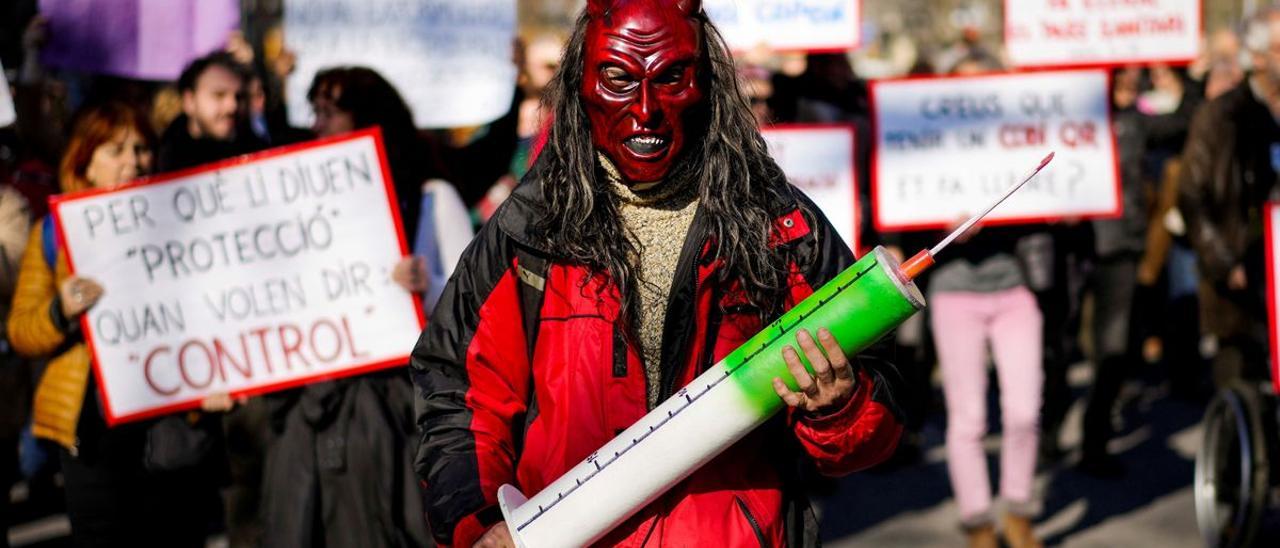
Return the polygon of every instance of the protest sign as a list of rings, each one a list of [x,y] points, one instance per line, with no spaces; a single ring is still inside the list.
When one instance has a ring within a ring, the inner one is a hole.
[[[270,151],[170,175],[111,191],[92,191],[54,200],[53,207],[72,271],[101,283],[106,292],[81,319],[109,423],[115,424],[195,407],[209,394],[252,395],[403,364],[423,325],[420,302],[390,280],[390,271],[407,250],[379,132],[367,131]]]
[[[317,71],[350,64],[372,68],[393,84],[412,109],[416,125],[423,128],[444,128],[482,125],[495,120],[511,110],[517,73],[512,60],[516,26],[516,0],[286,0],[284,4],[284,30],[287,47],[297,55],[297,66],[287,83],[286,96],[292,125],[310,126],[313,114],[306,95]]]
[[[842,124],[818,125],[795,124],[772,126],[762,131],[771,155],[782,169],[791,183],[802,190],[822,211],[851,250],[858,253],[859,237],[859,206],[854,167],[854,127]]]
[[[1276,232],[1280,227],[1280,203],[1270,202],[1265,206],[1264,221],[1265,247],[1266,261],[1268,324],[1268,338],[1270,343],[1271,359],[1271,377],[1276,393],[1280,393],[1280,322],[1277,315],[1280,294],[1277,290],[1277,263],[1280,259],[1280,236]]]
[[[1186,63],[1198,56],[1203,21],[1201,0],[1004,0],[1006,50],[1012,64],[1018,67],[1053,67],[1118,66],[1159,62]]]
[[[942,228],[980,211],[1030,170],[1051,150],[1058,154],[1052,164],[987,218],[988,223],[1039,222],[1061,218],[1114,217],[1121,214],[1120,189],[1114,135],[1111,124],[1108,75],[1103,69],[876,81],[871,86],[876,145],[873,157],[872,204],[876,228],[885,231]]]
[[[230,33],[240,26],[239,0],[39,0],[40,14],[48,20],[48,42],[42,50],[42,63],[52,67],[147,80],[175,80],[189,61],[225,46]]]
[[[860,38],[861,0],[705,0],[702,6],[732,50],[747,51],[762,47],[774,50],[797,51],[842,51],[857,48]]]
[[[0,65],[0,127],[11,125],[16,121],[16,114],[9,88],[7,80],[4,74],[4,70],[2,65]]]

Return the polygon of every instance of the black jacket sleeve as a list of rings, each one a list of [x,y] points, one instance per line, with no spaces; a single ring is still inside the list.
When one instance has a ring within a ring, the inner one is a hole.
[[[490,221],[463,255],[413,352],[409,369],[415,388],[416,421],[421,433],[414,467],[425,484],[425,508],[434,535],[439,543],[469,546],[500,517],[495,507],[497,487],[514,481],[515,452],[511,424],[526,410],[531,374],[522,329],[516,276],[513,272],[511,247],[496,223]]]

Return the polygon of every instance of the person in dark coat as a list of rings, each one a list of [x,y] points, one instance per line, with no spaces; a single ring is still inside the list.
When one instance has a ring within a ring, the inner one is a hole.
[[[1280,11],[1266,10],[1252,21],[1248,44],[1256,68],[1242,84],[1204,105],[1194,116],[1182,157],[1179,207],[1186,221],[1188,238],[1197,254],[1201,281],[1201,316],[1205,330],[1218,338],[1220,348],[1213,362],[1213,379],[1219,385],[1257,374],[1265,375],[1266,354],[1266,295],[1263,223],[1264,203],[1276,199],[1277,169],[1280,165],[1280,128],[1275,119],[1280,110]]]
[[[267,451],[262,504],[264,520],[269,525],[262,540],[265,546],[419,547],[432,545],[423,511],[422,494],[411,464],[415,429],[412,390],[405,368],[392,368],[379,372],[311,384],[302,388],[266,396],[271,409],[272,440]],[[364,67],[336,67],[318,73],[308,95],[316,112],[315,131],[321,138],[375,126],[381,127],[407,236],[416,234],[419,206],[422,183],[432,175],[412,121],[412,114],[395,88],[377,73]],[[426,287],[414,287],[393,273],[392,278],[408,291],[421,293]],[[399,273],[414,262],[407,257],[394,269]]]
[[[1136,334],[1133,329],[1132,313],[1137,282],[1137,266],[1145,247],[1149,210],[1146,198],[1149,192],[1142,174],[1142,160],[1146,151],[1147,133],[1146,119],[1137,108],[1140,72],[1135,68],[1119,70],[1113,78],[1112,100],[1114,112],[1113,126],[1118,148],[1124,215],[1119,219],[1093,220],[1095,263],[1089,280],[1090,290],[1095,295],[1094,332],[1094,384],[1085,413],[1080,470],[1104,477],[1121,473],[1120,464],[1107,454],[1106,445],[1112,434],[1111,416],[1119,391],[1138,358]]]

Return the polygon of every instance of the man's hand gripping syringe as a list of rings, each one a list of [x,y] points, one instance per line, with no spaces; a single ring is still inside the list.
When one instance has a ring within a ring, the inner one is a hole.
[[[934,264],[934,256],[971,228],[1041,171],[1054,158],[1052,152],[1030,173],[986,209],[965,222],[930,250],[923,250],[900,265],[881,247],[876,248],[674,395],[529,500],[512,485],[502,485],[497,496],[506,525],[517,545],[523,548],[584,546],[598,539],[775,414],[785,405],[804,405],[787,361],[798,358],[794,352],[784,359],[783,351],[802,330],[813,334],[822,326],[832,335],[823,342],[838,344],[845,356],[853,356],[870,346],[925,306],[924,299],[912,280]],[[785,388],[775,383],[786,380]]]

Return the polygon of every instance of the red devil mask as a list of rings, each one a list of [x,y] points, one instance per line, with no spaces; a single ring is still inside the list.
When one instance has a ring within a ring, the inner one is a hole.
[[[703,100],[703,91],[698,74],[702,40],[700,25],[694,18],[700,9],[700,0],[589,0],[587,9],[590,20],[587,28],[584,77],[581,91],[586,105],[595,146],[611,160],[629,183],[655,182],[666,176],[687,143],[686,119],[692,108]]]

